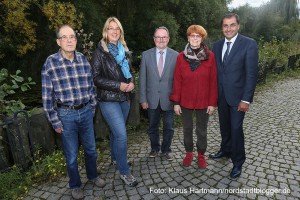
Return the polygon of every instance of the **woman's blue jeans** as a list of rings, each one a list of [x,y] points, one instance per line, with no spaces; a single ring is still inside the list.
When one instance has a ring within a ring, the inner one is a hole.
[[[125,175],[129,175],[129,166],[127,162],[127,142],[126,121],[128,116],[130,105],[129,101],[119,102],[103,102],[102,100],[99,104],[102,114],[110,128],[111,132],[110,138],[111,154],[111,159],[116,161],[117,167],[120,172],[120,174]]]
[[[78,153],[79,141],[78,135],[79,136],[84,150],[86,171],[87,177],[90,181],[98,177],[96,162],[97,156],[95,140],[93,124],[93,114],[92,109],[90,104],[89,104],[83,108],[79,110],[75,110],[66,108],[58,108],[58,115],[63,125],[63,131],[61,134],[62,141],[62,145],[66,161],[69,178],[69,186],[72,190],[74,188],[78,188],[81,186],[81,182],[78,169],[77,157]]]

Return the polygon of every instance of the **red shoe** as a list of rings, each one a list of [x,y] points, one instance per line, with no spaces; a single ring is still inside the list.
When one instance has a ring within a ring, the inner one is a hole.
[[[187,167],[191,165],[193,159],[194,153],[192,152],[187,152],[185,158],[183,160],[183,166]]]
[[[206,167],[206,161],[204,153],[198,151],[198,167],[201,169],[205,169]]]

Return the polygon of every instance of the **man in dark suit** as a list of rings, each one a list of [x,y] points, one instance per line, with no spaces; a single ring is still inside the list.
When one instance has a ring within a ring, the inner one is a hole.
[[[213,47],[213,52],[215,53],[217,65],[218,87],[218,109],[221,135],[222,139],[220,151],[214,154],[210,154],[211,158],[216,159],[224,157],[230,157],[233,163],[233,167],[230,174],[230,178],[233,180],[237,179],[242,174],[242,166],[246,159],[244,143],[243,122],[245,114],[249,109],[250,103],[252,102],[258,76],[258,49],[256,41],[250,38],[244,36],[238,33],[240,27],[238,14],[230,13],[222,17],[222,30],[225,38],[215,43]]]
[[[140,102],[143,109],[147,109],[149,121],[149,125],[148,132],[151,143],[151,151],[149,157],[156,157],[161,149],[162,154],[168,161],[173,159],[170,155],[171,150],[170,148],[174,132],[174,116],[173,103],[169,100],[172,90],[175,66],[178,53],[172,49],[167,47],[170,38],[168,29],[165,27],[158,27],[154,33],[154,42],[156,46],[142,53],[142,57],[139,75],[140,85],[139,83],[140,98]],[[161,113],[163,117],[163,140],[160,146],[159,127]]]

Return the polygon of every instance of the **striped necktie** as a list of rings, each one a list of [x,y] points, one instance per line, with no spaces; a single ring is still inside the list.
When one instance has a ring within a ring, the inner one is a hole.
[[[223,62],[224,64],[226,60],[229,54],[229,53],[231,42],[227,42],[227,48],[223,58]]]

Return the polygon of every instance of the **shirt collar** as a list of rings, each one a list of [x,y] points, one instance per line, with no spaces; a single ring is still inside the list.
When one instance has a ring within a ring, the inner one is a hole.
[[[227,42],[231,42],[231,45],[234,43],[238,35],[238,33],[230,40],[229,41],[226,37],[225,40],[225,45]]]
[[[157,47],[156,49],[156,54],[159,54],[161,50],[160,51]],[[164,50],[163,48],[164,56],[166,54],[167,48],[165,48]]]
[[[68,59],[63,57],[62,52],[61,54],[61,49],[59,49],[58,54],[59,60],[61,61],[66,60],[70,60]],[[74,53],[74,60],[71,62],[78,62],[77,56],[77,52],[75,50]]]

